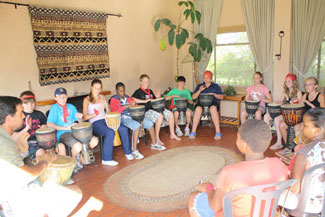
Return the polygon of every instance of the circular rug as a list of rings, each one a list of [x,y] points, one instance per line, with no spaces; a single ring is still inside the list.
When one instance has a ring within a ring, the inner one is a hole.
[[[104,191],[107,197],[113,202],[121,206],[127,207],[129,209],[140,211],[148,211],[152,212],[169,211],[186,208],[188,197],[200,180],[209,181],[216,184],[217,175],[220,170],[226,165],[238,162],[243,159],[232,151],[222,147],[204,146],[186,146],[167,150],[144,159],[117,172],[110,177],[104,184]]]

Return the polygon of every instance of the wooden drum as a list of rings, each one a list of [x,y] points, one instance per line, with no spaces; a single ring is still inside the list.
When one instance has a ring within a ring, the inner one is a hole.
[[[143,105],[137,105],[135,106],[130,106],[129,109],[130,114],[133,120],[138,121],[140,124],[143,120],[145,115],[145,106]]]
[[[182,112],[186,112],[188,104],[188,100],[186,99],[178,99],[180,100],[175,100],[175,103],[177,111]]]
[[[295,147],[295,143],[293,142],[294,136],[295,138],[294,125],[295,125],[301,122],[302,120],[305,109],[305,105],[301,104],[283,104],[285,105],[281,105],[281,109],[284,121],[288,125],[287,136],[287,142],[286,147],[293,149]]]
[[[47,168],[42,172],[38,178],[39,182],[43,184],[48,181],[49,181],[62,185],[69,179],[70,179],[73,171],[76,165],[76,161],[72,158],[67,156],[58,155],[56,160],[53,161],[51,165],[50,163]]]
[[[213,96],[214,98],[213,94],[207,93],[203,93],[199,95],[199,99],[200,105],[202,105],[204,107],[208,107],[212,105],[213,101]]]
[[[281,104],[277,103],[269,103],[267,107],[268,107],[268,110],[270,115],[273,120],[278,116],[282,114],[281,109]]]
[[[107,126],[115,131],[115,136],[113,141],[113,145],[116,146],[122,145],[121,144],[121,142],[120,137],[118,133],[118,129],[120,126],[121,118],[121,114],[117,112],[109,112],[105,114],[105,119]]]
[[[258,109],[259,101],[253,100],[246,100],[245,102],[246,110],[247,114],[254,115],[255,115],[255,114]]]
[[[46,128],[41,128],[37,130],[36,129],[35,135],[39,146],[43,148],[44,149],[50,149],[55,147],[56,145],[57,140],[56,135],[56,130],[53,128],[49,128],[50,127]]]
[[[93,128],[91,123],[89,122],[81,122],[83,123],[79,123],[71,127],[72,131],[74,137],[82,143],[84,144],[88,144],[90,141],[92,137],[92,132]]]
[[[156,111],[161,113],[162,112],[164,111],[166,105],[165,100],[164,98],[158,98],[160,99],[155,99],[151,101],[152,108]]]

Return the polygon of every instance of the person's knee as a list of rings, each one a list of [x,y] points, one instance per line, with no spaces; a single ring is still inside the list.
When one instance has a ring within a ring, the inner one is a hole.
[[[45,150],[41,148],[36,151],[36,156],[40,156],[45,154]]]
[[[79,142],[75,143],[72,147],[72,150],[71,151],[75,153],[77,153],[81,152],[82,148],[82,144]]]

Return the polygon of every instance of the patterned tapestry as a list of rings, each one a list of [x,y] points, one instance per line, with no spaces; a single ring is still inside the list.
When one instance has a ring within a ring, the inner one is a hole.
[[[96,78],[102,78],[110,76],[108,49],[107,43],[106,24],[107,14],[73,10],[53,9],[30,6],[29,9],[33,33],[34,46],[37,54],[37,62],[39,70],[39,80],[41,86],[59,83],[88,80]]]

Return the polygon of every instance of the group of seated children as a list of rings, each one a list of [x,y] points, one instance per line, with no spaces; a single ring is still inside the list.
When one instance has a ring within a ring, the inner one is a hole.
[[[177,80],[177,87],[171,90],[164,99],[171,100],[171,106],[170,110],[164,109],[161,114],[152,108],[151,101],[161,97],[160,91],[153,92],[150,88],[150,79],[148,75],[144,74],[140,75],[140,88],[134,91],[131,97],[125,94],[126,89],[124,84],[121,82],[116,83],[116,94],[111,97],[108,102],[101,92],[103,87],[102,83],[99,79],[95,79],[91,82],[90,93],[83,99],[83,113],[79,113],[74,105],[67,103],[68,94],[65,88],[57,88],[54,93],[55,104],[51,107],[47,119],[42,112],[35,110],[35,95],[30,91],[23,92],[20,97],[22,101],[25,117],[23,127],[15,132],[13,137],[17,144],[23,143],[24,138],[28,138],[29,148],[29,155],[32,160],[37,156],[43,155],[46,151],[41,148],[37,143],[35,135],[35,131],[42,127],[50,127],[56,129],[58,142],[55,152],[61,155],[66,155],[66,148],[71,149],[72,158],[76,159],[77,165],[74,172],[77,172],[84,167],[80,159],[81,157],[82,145],[80,141],[73,136],[72,128],[79,121],[88,121],[92,124],[94,134],[99,135],[103,137],[102,152],[102,165],[114,166],[119,165],[117,161],[113,160],[113,139],[115,135],[115,131],[106,125],[105,118],[106,112],[119,112],[121,115],[121,122],[118,132],[121,138],[124,152],[127,160],[140,159],[144,158],[137,148],[140,129],[140,123],[132,119],[128,107],[135,105],[144,105],[146,110],[143,125],[144,129],[148,130],[151,140],[151,149],[162,150],[166,149],[165,145],[161,140],[159,134],[164,119],[168,122],[170,133],[170,138],[179,141],[183,135],[195,138],[196,134],[196,130],[199,123],[202,112],[202,107],[199,100],[195,108],[193,121],[192,132],[190,129],[192,110],[188,108],[186,112],[186,124],[184,134],[181,130],[177,121],[180,115],[175,106],[176,101],[182,99],[187,99],[189,104],[194,104],[193,99],[198,99],[201,93],[208,93],[214,95],[213,105],[210,108],[212,119],[216,129],[215,139],[220,139],[222,135],[220,131],[219,117],[217,107],[218,100],[223,98],[222,90],[218,85],[212,82],[212,72],[206,71],[203,75],[204,82],[198,85],[192,95],[190,91],[185,88],[185,77],[179,76]],[[89,144],[92,150],[98,143],[98,138],[93,136]],[[132,132],[132,138],[130,141],[129,128]]]
[[[312,108],[307,111],[303,117],[303,123],[302,134],[310,143],[307,144],[298,151],[291,171],[277,158],[271,158],[265,157],[263,153],[267,150],[271,140],[271,129],[264,121],[255,119],[248,120],[241,126],[238,131],[236,144],[239,151],[245,155],[245,161],[236,164],[225,166],[221,171],[215,184],[209,183],[203,183],[196,186],[197,192],[192,192],[189,198],[188,207],[190,215],[195,217],[200,216],[210,217],[215,216],[224,216],[223,198],[226,193],[234,190],[258,185],[269,184],[283,181],[289,178],[298,180],[291,189],[284,191],[281,195],[278,205],[283,206],[291,211],[297,207],[301,191],[301,185],[304,172],[313,166],[325,163],[324,153],[325,153],[325,108]],[[322,209],[324,186],[324,173],[322,168],[316,170],[310,183],[309,194],[306,205],[305,212],[310,213],[320,213]],[[234,216],[252,216],[254,208],[254,201],[251,196],[246,196],[242,195],[234,198],[232,203]]]
[[[318,91],[318,81],[315,77],[310,77],[305,80],[305,89],[306,93],[302,94],[302,91],[298,89],[297,76],[291,73],[290,73],[286,75],[285,80],[283,86],[283,91],[281,96],[279,100],[275,101],[275,103],[282,104],[300,104],[305,105],[305,113],[312,108],[320,107],[324,109],[325,105],[324,95]],[[255,114],[255,119],[261,120],[264,114],[264,120],[269,126],[272,119],[270,115],[266,110],[266,103],[272,103],[272,98],[269,90],[263,83],[263,77],[261,73],[255,71],[253,78],[254,84],[247,88],[246,93],[245,100],[254,100],[259,101],[258,109]],[[287,145],[287,129],[288,127],[284,121],[283,116],[279,114],[273,121],[276,131],[277,139],[275,144],[270,147],[271,150],[279,149],[283,148],[284,149],[278,152],[281,155],[287,154],[292,152],[295,147],[284,147],[282,144],[282,138]],[[297,136],[301,135],[302,127],[302,123],[295,125],[295,135]],[[246,110],[243,110],[241,116],[241,120],[243,124],[246,120],[247,114]]]

